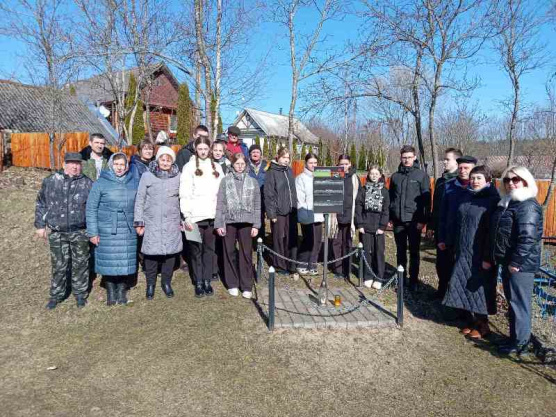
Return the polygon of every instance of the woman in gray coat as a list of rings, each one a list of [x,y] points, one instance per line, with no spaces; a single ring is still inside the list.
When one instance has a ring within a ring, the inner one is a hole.
[[[158,270],[160,267],[162,289],[168,298],[174,297],[174,293],[171,284],[175,264],[177,256],[182,250],[182,239],[180,227],[180,216],[179,195],[180,173],[177,166],[174,162],[176,157],[174,152],[170,147],[162,146],[158,149],[155,161],[151,162],[148,170],[141,178],[136,199],[134,216],[135,220],[134,225],[139,235],[144,236],[141,250],[145,260],[145,271],[147,283],[146,298],[150,301],[154,296]]]

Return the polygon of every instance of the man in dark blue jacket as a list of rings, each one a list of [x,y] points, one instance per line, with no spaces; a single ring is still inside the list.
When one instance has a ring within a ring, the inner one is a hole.
[[[453,229],[456,222],[457,213],[460,205],[464,202],[467,195],[471,192],[469,188],[469,176],[471,171],[475,166],[477,162],[476,158],[469,156],[462,156],[456,159],[458,166],[458,176],[446,182],[437,225],[436,238],[440,264],[438,269],[439,285],[437,294],[438,298],[443,298],[447,290],[450,279],[455,262],[455,243],[454,238],[456,234]]]
[[[414,165],[416,161],[415,147],[406,144],[400,149],[401,161],[398,171],[392,175],[389,188],[390,200],[390,217],[394,230],[394,234],[397,250],[397,263],[407,271],[407,250],[409,245],[410,258],[409,271],[409,291],[417,288],[420,263],[420,244],[422,231],[429,218],[430,208],[430,180],[427,174]]]
[[[78,153],[66,153],[64,161],[64,169],[51,175],[43,180],[42,186],[37,197],[34,226],[38,237],[49,241],[52,261],[52,276],[50,292],[50,299],[46,307],[53,310],[65,297],[67,284],[67,270],[71,269],[71,286],[79,308],[84,307],[86,303],[89,273],[89,239],[86,233],[86,204],[93,181],[81,173],[82,156]],[[50,229],[49,235],[46,228]]]
[[[443,161],[444,171],[442,177],[438,178],[435,183],[432,214],[427,227],[427,236],[434,234],[434,238],[435,246],[439,243],[438,239],[439,231],[439,224],[440,214],[445,193],[447,182],[458,176],[458,166],[457,159],[463,156],[461,150],[454,148],[448,148],[445,152],[445,156]],[[437,246],[436,267],[437,275],[439,279],[439,285],[436,298],[443,299],[447,290],[447,286],[453,266],[453,253],[440,250]]]

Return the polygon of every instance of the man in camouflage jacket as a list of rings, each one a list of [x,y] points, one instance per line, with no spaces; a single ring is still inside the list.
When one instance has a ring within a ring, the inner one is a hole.
[[[67,153],[64,162],[64,169],[51,175],[44,179],[36,201],[35,222],[36,234],[41,238],[48,239],[50,246],[52,265],[52,278],[50,292],[50,298],[47,308],[52,309],[65,298],[67,283],[67,271],[71,269],[71,286],[79,308],[84,307],[86,303],[89,273],[89,239],[86,234],[86,204],[93,182],[81,173],[82,168],[81,164],[82,158],[79,153]],[[49,228],[51,233],[46,233]]]

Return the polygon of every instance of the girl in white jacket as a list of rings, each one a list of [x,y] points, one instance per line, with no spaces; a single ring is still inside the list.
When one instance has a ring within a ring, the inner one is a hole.
[[[180,179],[180,206],[182,215],[184,219],[184,227],[188,232],[198,228],[201,242],[196,241],[192,239],[187,241],[193,277],[195,282],[195,297],[212,296],[211,278],[213,273],[215,250],[214,217],[215,218],[218,189],[223,176],[222,168],[210,158],[210,149],[211,143],[209,138],[200,136],[194,143],[196,153],[184,167]]]
[[[313,204],[313,185],[314,169],[318,164],[318,160],[316,155],[312,153],[308,153],[305,158],[305,170],[295,179],[297,198],[298,220],[301,225],[303,239],[300,247],[298,261],[307,263],[307,265],[301,265],[297,270],[299,274],[305,274],[318,275],[316,264],[317,264],[322,241],[324,216],[320,213],[314,213]]]

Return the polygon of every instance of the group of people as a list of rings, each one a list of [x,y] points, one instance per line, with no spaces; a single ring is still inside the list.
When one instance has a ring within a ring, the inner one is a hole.
[[[502,175],[502,183],[498,191],[493,183],[491,170],[486,165],[477,165],[477,159],[471,156],[464,156],[459,149],[449,148],[445,152],[443,177],[436,182],[432,215],[429,224],[429,230],[433,232],[437,248],[436,267],[439,280],[437,296],[445,306],[453,308],[466,323],[461,330],[462,334],[473,339],[481,339],[490,334],[488,315],[496,314],[497,304],[497,277],[501,275],[504,293],[509,307],[510,339],[498,347],[501,354],[517,353],[526,354],[531,335],[532,296],[535,276],[540,266],[541,245],[543,229],[542,209],[536,198],[538,191],[535,180],[527,168],[516,166],[508,167]]]
[[[143,140],[130,160],[122,153],[110,153],[102,135],[92,134],[88,147],[80,153],[66,153],[63,170],[45,178],[37,198],[35,224],[38,236],[49,239],[53,273],[48,308],[53,309],[65,297],[69,278],[79,308],[85,306],[88,292],[90,257],[94,272],[103,276],[108,305],[126,304],[129,280],[142,264],[146,279],[146,299],[153,299],[159,272],[163,294],[173,298],[172,277],[180,256],[188,263],[196,298],[214,294],[211,282],[221,277],[231,296],[252,297],[253,275],[253,240],[264,235],[266,217],[270,223],[274,255],[271,262],[278,274],[316,275],[322,244],[324,217],[313,209],[313,175],[320,158],[312,152],[306,155],[303,173],[294,178],[288,149],[282,147],[270,162],[263,160],[261,149],[256,143],[248,149],[239,138],[241,132],[235,125],[229,128],[225,140],[210,141],[208,129],[200,124],[194,131],[193,139],[176,154],[171,148]],[[490,169],[452,147],[445,152],[443,177],[436,181],[432,214],[429,176],[418,166],[415,149],[407,145],[400,149],[400,166],[390,179],[388,188],[381,166],[370,165],[363,186],[349,155],[340,155],[337,162],[344,172],[344,198],[341,212],[330,215],[328,225],[332,254],[337,261],[329,265],[336,279],[349,278],[351,266],[349,257],[343,258],[351,251],[354,237],[358,232],[369,268],[365,268],[364,285],[370,288],[381,289],[385,272],[385,231],[392,226],[397,250],[397,264],[402,266],[411,292],[419,285],[420,244],[424,227],[434,237],[437,248],[438,297],[444,305],[466,314],[467,325],[461,331],[472,338],[483,338],[489,333],[487,315],[496,313],[496,277],[499,266],[510,311],[510,341],[505,351],[524,351],[531,334],[531,299],[534,277],[540,265],[540,245],[542,233],[542,211],[536,199],[537,190],[534,178],[525,167],[510,167],[503,173],[500,194],[494,185]],[[298,223],[303,234],[298,247]]]

